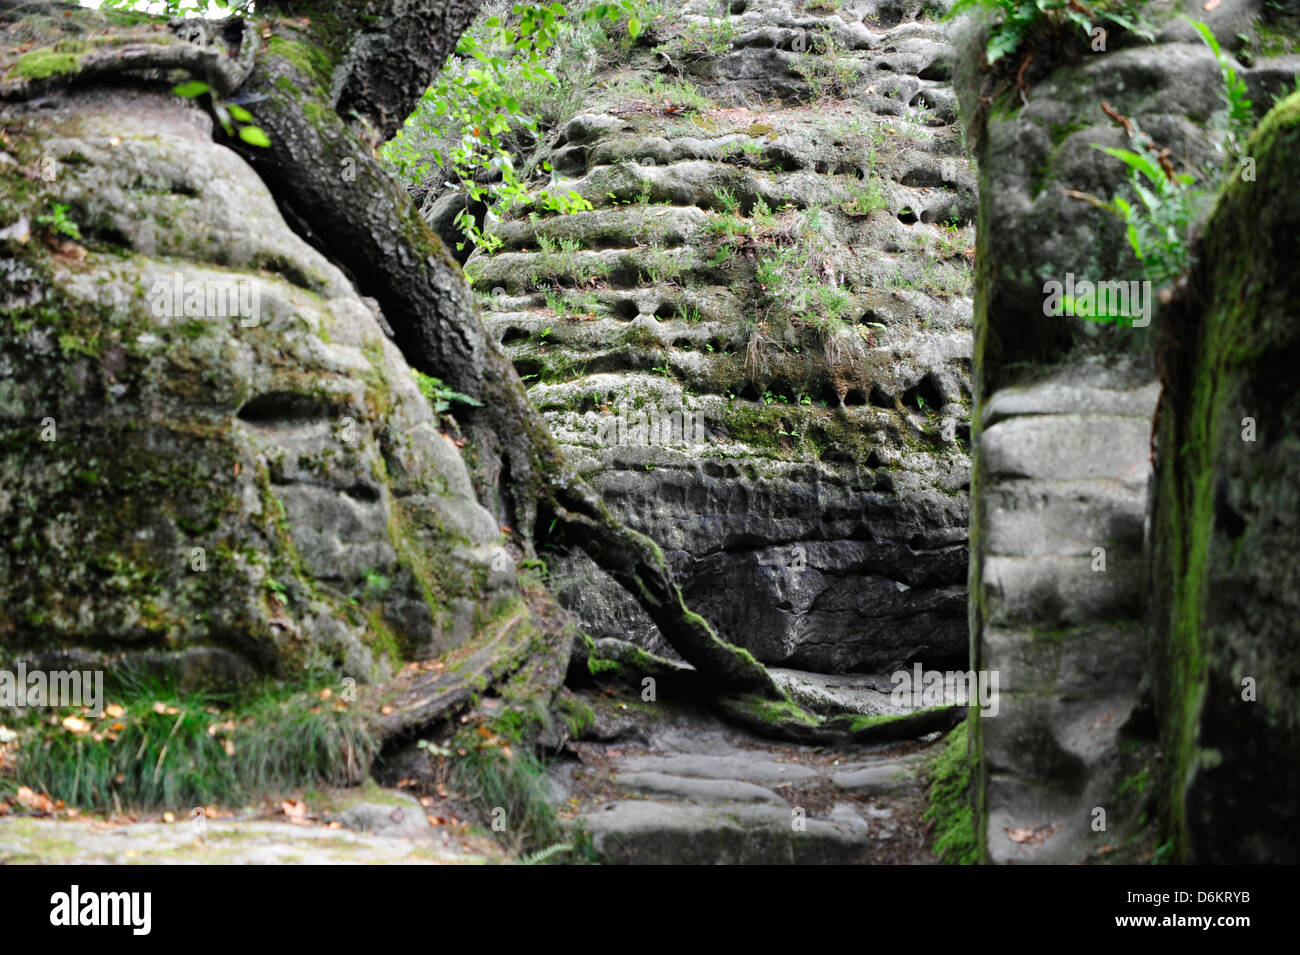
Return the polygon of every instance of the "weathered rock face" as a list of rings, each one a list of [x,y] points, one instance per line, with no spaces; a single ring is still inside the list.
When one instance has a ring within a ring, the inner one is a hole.
[[[1292,815],[1300,793],[1300,725],[1294,705],[1300,670],[1296,620],[1300,614],[1300,565],[1294,545],[1300,534],[1300,406],[1294,385],[1300,345],[1294,310],[1300,291],[1300,196],[1293,173],[1300,158],[1300,96],[1293,95],[1268,116],[1246,150],[1256,161],[1256,180],[1230,182],[1205,230],[1201,266],[1174,322],[1162,332],[1166,390],[1158,418],[1156,491],[1153,497],[1151,573],[1152,652],[1164,755],[1161,788],[1168,808],[1166,827],[1177,857],[1196,862],[1278,863],[1295,861],[1300,843]]]
[[[4,326],[0,341],[0,628],[1,656],[127,660],[207,683],[330,664],[361,680],[384,675],[403,655],[440,653],[461,642],[514,584],[494,520],[475,502],[464,464],[383,328],[383,319],[334,267],[290,231],[258,176],[236,153],[213,143],[207,117],[174,95],[100,91],[4,108],[8,150],[0,156],[0,224],[9,228],[0,248]],[[61,203],[85,243],[64,243],[39,221]]]
[[[1124,132],[1103,113],[1102,102],[1137,121],[1157,142],[1175,147],[1179,162],[1204,171],[1221,162],[1210,122],[1221,109],[1219,67],[1189,25],[1151,6],[1157,34],[1155,45],[1115,35],[1107,51],[1093,52],[1085,37],[1041,72],[1027,71],[1027,104],[1010,85],[982,90],[973,79],[962,90],[965,108],[980,120],[974,130],[981,175],[975,326],[976,423],[972,489],[970,586],[973,666],[1000,673],[1001,705],[997,718],[972,720],[972,748],[978,764],[977,825],[987,860],[1076,863],[1130,847],[1148,780],[1143,770],[1154,745],[1140,684],[1150,661],[1144,637],[1144,524],[1150,468],[1152,419],[1159,391],[1151,356],[1152,329],[1045,316],[1045,281],[1140,279],[1141,275],[1118,222],[1065,190],[1110,197],[1123,182],[1126,168],[1090,145],[1125,146]],[[1254,4],[1225,2],[1213,13],[1189,2],[1181,12],[1208,22],[1227,48],[1236,48],[1253,15]],[[1256,69],[1243,71],[1253,89],[1272,88],[1287,63],[1261,60]],[[1097,807],[1106,811],[1106,829],[1094,828]],[[983,45],[979,35],[969,41],[973,57]]]
[[[728,638],[768,662],[829,671],[882,669],[904,661],[962,664],[966,659],[965,546],[970,340],[969,259],[976,198],[955,123],[946,27],[908,19],[892,4],[846,2],[833,14],[769,0],[731,5],[731,13],[696,0],[650,26],[642,42],[605,58],[578,114],[541,148],[556,171],[555,186],[584,195],[592,211],[553,217],[527,205],[492,227],[503,247],[466,263],[476,289],[489,300],[485,321],[503,342],[553,431],[620,519],[660,542],[691,604]],[[556,589],[593,637],[623,637],[664,652],[650,619],[588,560],[547,553]],[[429,215],[442,220],[450,199],[431,201]]]

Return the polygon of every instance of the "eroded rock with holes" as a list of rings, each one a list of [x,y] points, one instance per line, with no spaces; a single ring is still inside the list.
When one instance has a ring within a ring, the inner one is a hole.
[[[965,551],[970,340],[970,284],[976,190],[955,129],[948,28],[899,5],[845,2],[836,11],[770,0],[715,4],[696,0],[648,27],[642,41],[603,63],[578,112],[543,141],[537,155],[556,172],[504,221],[489,224],[501,248],[472,256],[466,267],[485,303],[485,320],[506,347],[553,431],[622,519],[660,541],[693,608],[764,661],[824,671],[876,670],[904,662],[961,663],[966,659]],[[651,621],[586,559],[547,554],[553,583],[592,636],[629,638],[664,652]],[[572,190],[592,203],[591,211],[554,217],[535,199],[542,188]]]

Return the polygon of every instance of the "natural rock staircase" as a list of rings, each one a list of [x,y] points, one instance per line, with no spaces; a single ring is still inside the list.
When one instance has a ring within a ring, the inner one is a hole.
[[[843,751],[772,743],[721,723],[708,712],[689,705],[644,705],[595,694],[583,694],[597,715],[596,734],[610,736],[608,741],[569,744],[569,758],[556,763],[551,774],[567,812],[590,833],[594,850],[605,862],[646,864],[903,863],[935,861],[924,845],[923,743],[888,744]],[[858,696],[869,706],[878,693],[866,688]]]

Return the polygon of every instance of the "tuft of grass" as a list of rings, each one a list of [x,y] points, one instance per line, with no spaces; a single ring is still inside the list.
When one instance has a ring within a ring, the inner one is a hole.
[[[213,804],[240,804],[253,798],[312,785],[354,785],[366,777],[379,745],[360,714],[332,694],[327,701],[319,697],[326,685],[310,689],[269,682],[233,700],[215,695],[180,693],[162,683],[128,678],[119,692],[107,694],[110,703],[101,719],[81,711],[30,711],[17,725],[20,739],[9,778],[0,779],[0,790],[23,785],[88,810],[143,809]],[[64,726],[68,716],[84,720],[91,728],[77,733]]]
[[[843,211],[850,215],[869,216],[888,208],[888,200],[884,193],[883,187],[879,179],[872,177],[865,187],[855,185],[850,187],[850,200],[842,205]]]
[[[536,853],[536,862],[548,859],[569,836],[553,809],[546,765],[526,741],[526,728],[538,718],[537,714],[511,709],[489,721],[463,728],[456,736],[447,759],[451,785],[475,810],[497,838],[514,853]]]

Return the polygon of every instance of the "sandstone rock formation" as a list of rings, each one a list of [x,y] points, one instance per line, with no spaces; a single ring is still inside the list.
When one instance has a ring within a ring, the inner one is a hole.
[[[506,347],[556,437],[621,519],[659,541],[692,607],[762,661],[827,671],[886,669],[901,662],[964,663],[967,643],[964,600],[969,383],[969,267],[975,199],[948,83],[952,54],[944,24],[912,19],[890,4],[844,2],[834,13],[785,2],[734,3],[725,15],[698,1],[647,32],[633,48],[603,63],[577,114],[543,143],[539,155],[556,169],[553,187],[575,190],[593,204],[592,211],[556,217],[525,207],[490,228],[503,245],[466,263],[490,326]],[[629,638],[661,651],[652,622],[586,558],[547,553],[553,581],[591,636]],[[686,33],[715,37],[716,49],[686,51]],[[441,222],[452,197],[430,199],[427,214]]]

